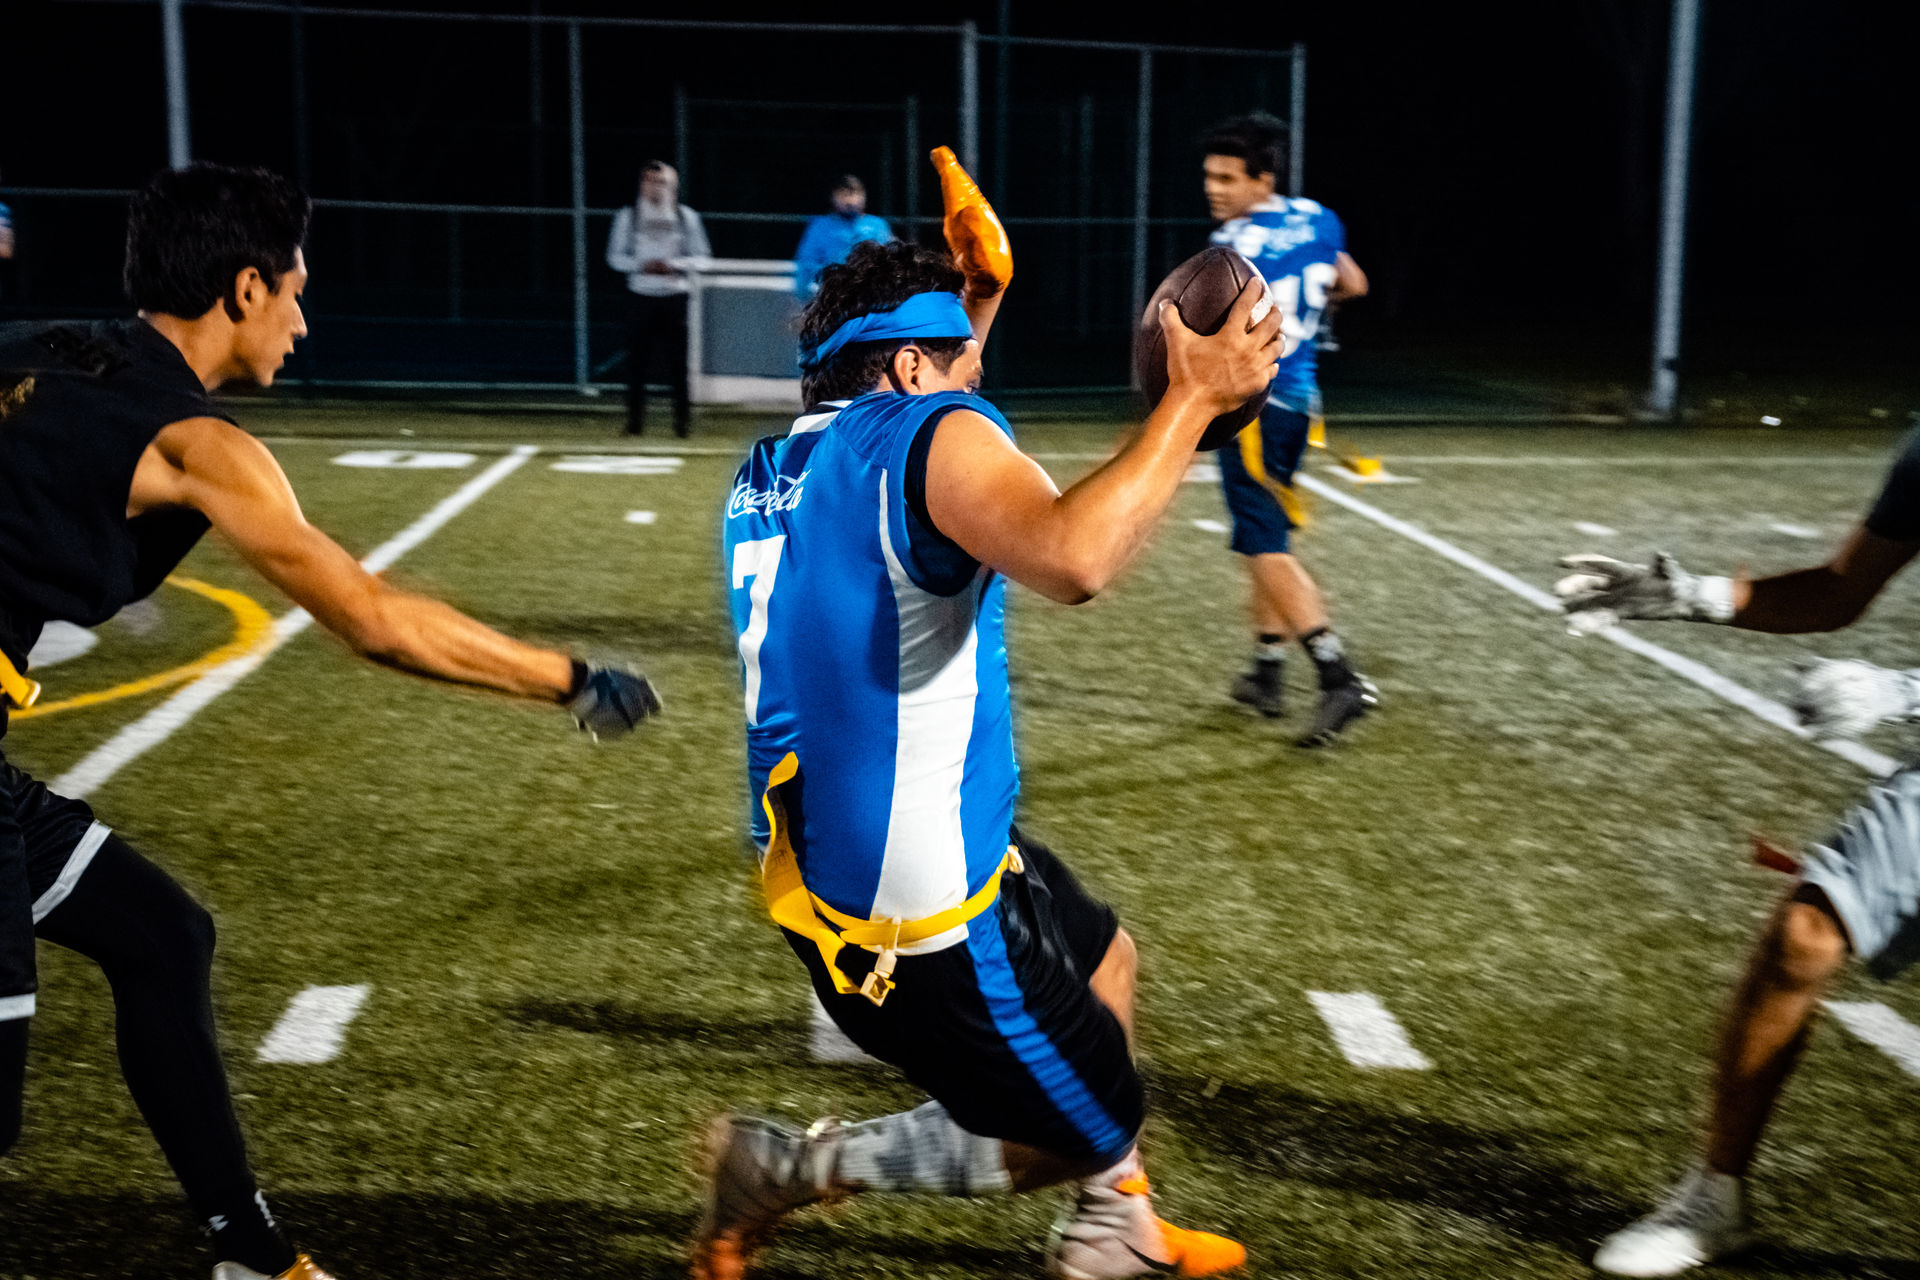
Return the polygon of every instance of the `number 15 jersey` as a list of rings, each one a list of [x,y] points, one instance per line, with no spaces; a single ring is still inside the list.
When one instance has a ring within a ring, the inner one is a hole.
[[[1313,415],[1319,412],[1314,339],[1327,303],[1327,290],[1338,276],[1337,258],[1346,248],[1344,227],[1337,215],[1312,200],[1275,195],[1242,216],[1223,223],[1211,236],[1211,243],[1231,247],[1251,261],[1268,282],[1273,300],[1284,316],[1284,331],[1292,341],[1289,353],[1280,363],[1271,393],[1288,409]]]
[[[759,440],[737,473],[725,514],[723,542],[731,612],[743,674],[752,829],[763,848],[769,833],[759,802],[771,770],[790,751],[800,765],[798,797],[788,808],[791,841],[807,887],[841,912],[865,918],[921,919],[961,903],[996,873],[1006,849],[1018,785],[1004,640],[1004,582],[930,527],[924,517],[924,439],[943,415],[964,407],[1013,434],[994,406],[962,391],[913,397],[883,391],[801,417],[787,436]],[[957,930],[916,949],[936,950],[966,936]]]

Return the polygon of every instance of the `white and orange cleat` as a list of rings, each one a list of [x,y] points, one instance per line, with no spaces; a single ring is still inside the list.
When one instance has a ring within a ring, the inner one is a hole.
[[[1245,1247],[1224,1237],[1174,1226],[1155,1215],[1147,1177],[1136,1173],[1109,1185],[1098,1182],[1082,1183],[1076,1206],[1057,1223],[1047,1256],[1048,1273],[1062,1280],[1119,1280],[1153,1273],[1202,1278],[1239,1267],[1247,1261]]]
[[[740,1280],[752,1258],[784,1216],[804,1206],[838,1198],[835,1175],[844,1127],[837,1119],[824,1119],[805,1130],[770,1120],[735,1116],[716,1121],[708,1135],[706,1158],[710,1185],[708,1203],[689,1252],[692,1280]]]
[[[335,1280],[332,1276],[314,1263],[307,1254],[299,1254],[293,1266],[276,1276],[270,1277],[234,1262],[223,1262],[216,1265],[213,1272],[213,1280]]]

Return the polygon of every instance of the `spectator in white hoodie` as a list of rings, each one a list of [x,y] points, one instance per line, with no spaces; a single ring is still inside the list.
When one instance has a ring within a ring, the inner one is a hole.
[[[637,201],[616,214],[606,251],[607,265],[625,274],[631,295],[628,334],[628,435],[643,432],[649,366],[657,355],[666,365],[666,380],[673,394],[675,435],[686,437],[690,418],[687,376],[687,318],[690,260],[710,256],[711,248],[698,213],[678,201],[678,175],[673,167],[657,159],[643,167]]]

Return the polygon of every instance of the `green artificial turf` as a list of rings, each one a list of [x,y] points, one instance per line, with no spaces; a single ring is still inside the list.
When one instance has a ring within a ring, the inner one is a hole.
[[[1139,1027],[1154,1106],[1147,1153],[1164,1214],[1245,1240],[1259,1276],[1579,1277],[1596,1240],[1644,1208],[1688,1152],[1716,1012],[1780,880],[1746,863],[1747,831],[1816,839],[1866,782],[1862,772],[1604,640],[1569,638],[1557,619],[1391,531],[1322,499],[1300,547],[1385,705],[1331,752],[1293,749],[1314,697],[1306,661],[1289,661],[1291,715],[1275,723],[1238,712],[1223,691],[1246,651],[1240,569],[1202,520],[1225,519],[1216,486],[1186,485],[1148,553],[1106,597],[1071,610],[1014,590],[1009,630],[1028,825],[1116,904],[1144,955]],[[364,555],[521,441],[543,449],[390,572],[511,632],[643,663],[663,688],[668,711],[635,742],[594,747],[558,713],[437,687],[355,663],[331,638],[309,630],[92,797],[100,815],[208,902],[222,930],[216,990],[228,1057],[262,1180],[295,1235],[346,1280],[443,1274],[474,1278],[670,1276],[698,1208],[694,1150],[704,1122],[728,1108],[863,1117],[917,1101],[888,1070],[810,1062],[801,971],[764,916],[747,873],[739,690],[718,565],[718,517],[739,449],[772,419],[715,419],[687,450],[671,475],[587,475],[551,469],[562,455],[623,451],[609,420],[356,408],[257,413],[313,519]],[[1362,500],[1545,588],[1563,551],[1672,552],[1698,570],[1777,569],[1817,560],[1871,499],[1894,434],[1337,428],[1335,436],[1420,483],[1352,489]],[[44,946],[24,1144],[0,1165],[0,1278],[191,1276],[206,1265],[171,1180],[118,1081],[105,983],[82,960]],[[1920,1264],[1920,1085],[1881,1053],[1826,1026],[1794,1084],[1755,1182],[1766,1247],[1725,1274],[1776,1277],[1912,1275]],[[801,1216],[765,1257],[768,1277],[1034,1275],[1057,1194],[968,1204],[911,1198]],[[1843,634],[1790,640],[1669,624],[1640,634],[1776,698],[1795,652],[1913,664],[1920,580],[1897,582],[1862,624]],[[94,653],[46,673],[50,697],[115,683],[219,644],[229,623],[198,597],[162,593],[157,628],[108,624]],[[349,982],[373,988],[339,1058],[321,1066],[263,1065],[253,1050],[301,987]],[[1306,992],[1374,992],[1433,1064],[1431,1071],[1361,1071],[1341,1057]],[[16,724],[7,758],[51,778],[165,695]],[[1109,446],[1114,423],[1052,421],[1022,436],[1065,484]],[[331,459],[370,442],[476,452],[462,470],[351,469]],[[212,540],[182,570],[245,591],[277,616],[287,603]],[[1920,1021],[1920,989],[1853,976],[1840,989]]]

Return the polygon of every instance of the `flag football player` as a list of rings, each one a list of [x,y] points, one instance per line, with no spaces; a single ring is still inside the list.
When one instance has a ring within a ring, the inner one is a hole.
[[[1332,302],[1365,296],[1368,279],[1345,249],[1345,231],[1336,214],[1313,201],[1278,195],[1275,185],[1285,165],[1286,132],[1282,122],[1262,112],[1222,121],[1203,138],[1205,192],[1211,216],[1221,222],[1211,240],[1247,257],[1266,279],[1291,341],[1258,418],[1217,454],[1231,525],[1230,548],[1244,558],[1250,579],[1254,650],[1251,668],[1230,686],[1233,698],[1272,718],[1284,714],[1282,663],[1289,641],[1298,641],[1314,664],[1320,694],[1314,720],[1299,746],[1326,746],[1379,702],[1375,685],[1354,669],[1328,614],[1320,589],[1291,549],[1292,533],[1300,522],[1300,503],[1291,485],[1314,423],[1322,415],[1313,342],[1321,317]]]
[[[1278,315],[1247,327],[1262,291],[1250,283],[1217,337],[1194,335],[1171,310],[1164,315],[1172,387],[1141,430],[1099,469],[1063,492],[1016,446],[1002,414],[976,393],[982,344],[1013,268],[1003,229],[946,149],[940,150],[950,255],[906,244],[863,244],[824,277],[803,318],[805,412],[787,436],[759,441],[740,470],[723,520],[727,581],[743,671],[751,790],[769,907],[837,1025],[864,1051],[896,1066],[933,1100],[914,1110],[856,1124],[825,1120],[808,1129],[736,1117],[712,1133],[713,1183],[692,1259],[700,1280],[733,1280],[784,1213],[809,1203],[876,1191],[986,1196],[1077,1180],[1080,1192],[1048,1255],[1056,1276],[1210,1275],[1245,1259],[1236,1243],[1167,1225],[1155,1215],[1136,1147],[1145,1103],[1130,1044],[1136,961],[1130,937],[1055,855],[1012,825],[1018,780],[1002,619],[1007,578],[1069,605],[1098,594],[1136,553],[1179,488],[1207,422],[1269,381],[1282,340]]]
[[[1920,960],[1920,771],[1908,766],[1875,786],[1826,842],[1808,849],[1798,877],[1765,926],[1731,1002],[1718,1041],[1711,1103],[1702,1150],[1655,1212],[1608,1238],[1594,1260],[1599,1271],[1622,1276],[1670,1276],[1741,1250],[1753,1242],[1744,1182],[1776,1104],[1806,1045],[1822,996],[1851,955],[1878,979],[1891,980]],[[1599,630],[1622,618],[1687,620],[1782,634],[1832,631],[1850,625],[1920,549],[1920,434],[1907,441],[1870,513],[1824,565],[1757,580],[1690,574],[1664,555],[1649,567],[1592,555],[1567,557],[1561,564],[1575,571],[1556,585],[1576,630]],[[1792,705],[1804,725],[1818,738],[1854,738],[1883,722],[1920,720],[1920,670],[1886,670],[1865,662],[1817,660],[1800,667]]]
[[[405,671],[566,707],[599,737],[627,732],[659,705],[645,678],[511,640],[440,603],[388,587],[304,518],[286,478],[266,447],[235,425],[208,393],[228,380],[268,384],[305,329],[300,303],[310,202],[291,183],[268,173],[202,165],[159,175],[132,200],[124,276],[136,320],[23,328],[0,340],[0,735],[9,707],[30,706],[38,692],[26,664],[43,624],[56,619],[91,627],[153,592],[210,527],[219,530],[249,564],[362,656]],[[0,1154],[18,1140],[29,1021],[36,1008],[35,935],[99,963],[113,991],[119,1057],[129,1089],[213,1244],[216,1280],[321,1280],[324,1274],[281,1236],[250,1169],[216,1038],[209,983],[214,941],[213,919],[176,882],[99,822],[88,804],[58,794],[0,757]]]

